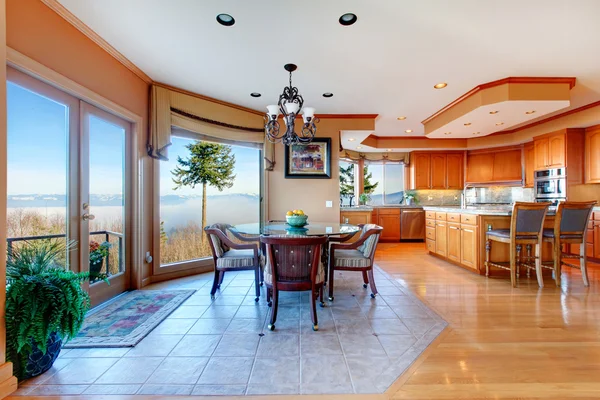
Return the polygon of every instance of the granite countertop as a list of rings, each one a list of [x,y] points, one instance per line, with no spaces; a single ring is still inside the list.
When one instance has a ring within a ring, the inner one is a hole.
[[[439,207],[433,206],[427,206],[423,207],[426,211],[445,212],[467,214],[481,215],[502,216],[512,216],[512,206],[492,206],[494,207],[486,206],[467,206],[466,208],[462,208],[459,206],[443,206]],[[554,216],[556,212],[556,207],[550,207],[547,214],[549,216]]]
[[[340,209],[341,212],[354,212],[367,211],[371,211],[378,208],[390,208],[413,209],[423,209],[423,206],[413,205],[409,205],[411,206],[398,204],[396,205],[387,205],[365,206],[342,207]]]

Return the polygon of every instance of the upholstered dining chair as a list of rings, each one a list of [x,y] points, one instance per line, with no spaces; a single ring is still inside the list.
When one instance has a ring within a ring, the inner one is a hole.
[[[541,255],[543,225],[550,203],[539,203],[515,202],[513,206],[511,220],[510,229],[500,229],[490,230],[486,232],[486,257],[485,261],[486,273],[486,277],[490,277],[490,267],[494,267],[504,269],[510,271],[511,283],[513,287],[517,287],[517,282],[519,275],[519,270],[521,266],[525,266],[526,270],[535,269],[539,286],[543,288],[542,263],[542,253]],[[490,260],[492,245],[493,241],[509,244],[510,261],[508,263],[504,262],[494,262]],[[527,255],[521,258],[521,252],[524,244],[527,250]],[[532,246],[535,246],[535,255],[531,255]]]
[[[255,274],[255,302],[259,301],[262,278],[263,273],[259,247],[258,237],[247,237],[237,233],[231,229],[231,225],[227,224],[218,223],[204,228],[206,234],[209,240],[209,244],[212,252],[215,268],[215,272],[213,284],[210,294],[213,299],[223,280],[226,271],[254,270]],[[244,244],[236,243],[227,236],[227,231]]]
[[[316,299],[320,297],[321,307],[323,303],[323,287],[325,271],[320,258],[322,246],[326,244],[327,238],[323,236],[312,237],[300,235],[274,235],[272,236],[260,236],[260,242],[266,246],[266,258],[264,280],[267,290],[267,300],[272,309],[270,322],[267,328],[274,330],[277,317],[279,296],[279,291],[310,291],[311,317],[314,331],[318,331],[318,320],[316,310]]]
[[[552,243],[553,247],[553,261],[551,267],[553,269],[556,285],[560,287],[561,279],[561,271],[562,265],[580,269],[585,287],[589,285],[587,270],[587,265],[586,242],[585,237],[588,224],[594,207],[598,201],[592,201],[590,202],[560,202],[557,209],[555,220],[554,228],[543,229],[543,241]],[[579,244],[580,255],[575,255],[567,252],[563,252],[563,245],[569,245],[571,244]],[[579,259],[579,265],[575,265],[564,261],[564,259]]]
[[[357,241],[349,244],[339,243],[332,244],[329,249],[329,265],[328,269],[329,275],[329,300],[334,301],[334,274],[335,270],[357,271],[362,271],[364,289],[370,284],[371,290],[371,297],[374,299],[378,292],[375,283],[373,272],[374,256],[381,232],[383,228],[374,224],[361,224],[361,234]]]

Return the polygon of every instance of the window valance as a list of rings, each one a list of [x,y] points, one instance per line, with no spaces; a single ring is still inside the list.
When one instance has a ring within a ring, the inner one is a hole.
[[[262,143],[265,161],[265,169],[272,170],[274,163],[274,146],[265,139],[264,128],[264,121],[261,115],[232,107],[188,94],[183,93],[153,84],[151,100],[151,119],[150,133],[147,147],[148,153],[151,157],[163,160],[168,159],[168,147],[171,143],[171,130],[173,126],[198,134],[198,140],[207,136],[233,142]]]
[[[401,162],[407,165],[409,164],[409,152],[387,152],[383,153],[363,152],[358,152],[344,149],[340,153],[340,159],[345,159],[353,161],[358,161],[362,159],[366,161],[381,162],[387,161],[396,162]]]

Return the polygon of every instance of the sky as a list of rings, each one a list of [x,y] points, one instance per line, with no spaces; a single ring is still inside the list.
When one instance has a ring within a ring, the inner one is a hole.
[[[67,189],[68,120],[69,110],[67,106],[27,90],[11,82],[7,82],[8,112],[8,195],[29,194],[66,194]],[[89,119],[90,129],[90,193],[112,195],[123,193],[123,176],[125,133],[123,129],[91,115]],[[233,146],[233,152],[236,158],[235,172],[236,179],[233,187],[221,193],[259,193],[259,176],[260,172],[259,151],[255,149]],[[175,168],[177,155],[186,156],[189,152],[184,146],[191,141],[187,139],[173,137],[169,153],[170,161],[160,161],[160,195],[174,194],[179,195],[201,194],[201,186],[195,189],[185,188],[174,191],[170,171]],[[209,195],[220,193],[216,189],[209,187],[207,191]]]

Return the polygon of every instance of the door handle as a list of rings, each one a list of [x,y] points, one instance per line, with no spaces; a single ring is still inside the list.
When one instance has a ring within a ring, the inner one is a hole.
[[[95,219],[95,215],[90,214],[86,213],[82,215],[82,219],[85,221],[89,220],[93,220]]]

